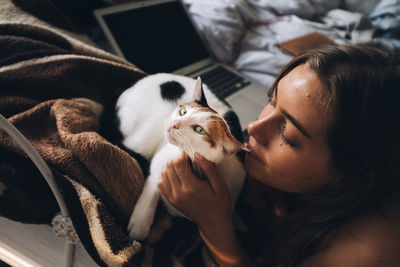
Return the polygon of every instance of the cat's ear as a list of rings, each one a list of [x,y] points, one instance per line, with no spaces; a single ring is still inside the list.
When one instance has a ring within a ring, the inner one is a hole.
[[[195,86],[194,92],[193,94],[192,101],[195,102],[204,107],[209,107],[204,94],[202,83],[200,76],[197,79]]]
[[[246,145],[241,143],[238,141],[236,139],[233,135],[229,134],[228,139],[223,142],[222,147],[223,145],[223,150],[225,155],[231,155],[241,150],[249,151]]]

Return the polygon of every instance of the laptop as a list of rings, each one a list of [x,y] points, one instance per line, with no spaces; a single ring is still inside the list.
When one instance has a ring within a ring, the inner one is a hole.
[[[137,67],[150,74],[163,72],[183,75],[195,78],[200,76],[205,84],[221,99],[225,100],[238,115],[242,129],[246,129],[248,124],[257,118],[267,102],[266,88],[255,81],[248,78],[222,63],[217,61],[204,39],[196,28],[182,0],[147,0],[140,2],[136,2],[99,9],[94,12],[96,19],[115,53],[136,65]]]

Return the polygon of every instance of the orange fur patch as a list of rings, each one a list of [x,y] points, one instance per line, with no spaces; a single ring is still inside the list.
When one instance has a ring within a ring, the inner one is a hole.
[[[185,104],[185,105],[198,109],[203,112],[208,112],[217,113],[216,111],[211,108],[202,106],[194,102],[192,102]]]
[[[221,142],[223,143],[228,142],[234,145],[241,146],[240,142],[232,135],[228,126],[224,119],[220,116],[216,114],[219,114],[214,110],[208,107],[204,107],[194,102],[191,102],[180,106],[189,106],[197,109],[202,112],[209,112],[213,113],[207,121],[206,120],[207,126],[207,134],[204,135],[204,140],[209,143],[212,148],[216,146],[217,142]]]
[[[207,122],[207,127],[208,131],[207,132],[208,134],[204,137],[206,141],[210,143],[211,147],[214,147],[218,141],[224,143],[230,143],[235,144],[239,146],[241,145],[231,133],[229,128],[226,122],[220,116],[212,115],[209,122]]]

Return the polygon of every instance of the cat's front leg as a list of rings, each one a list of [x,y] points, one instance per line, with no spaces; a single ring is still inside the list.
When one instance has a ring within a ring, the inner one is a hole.
[[[153,221],[160,195],[157,185],[149,176],[147,179],[141,195],[135,206],[129,221],[128,228],[130,238],[137,240],[142,240],[146,239],[150,231]]]

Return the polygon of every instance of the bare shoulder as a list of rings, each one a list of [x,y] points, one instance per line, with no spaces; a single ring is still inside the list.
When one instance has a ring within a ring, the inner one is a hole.
[[[347,266],[349,267],[368,266],[372,267],[377,266],[400,266],[400,198],[394,199],[382,208],[382,212],[369,213],[359,217],[344,227],[343,229],[332,236],[324,250],[310,257],[303,262],[301,266],[305,267],[322,266]]]

